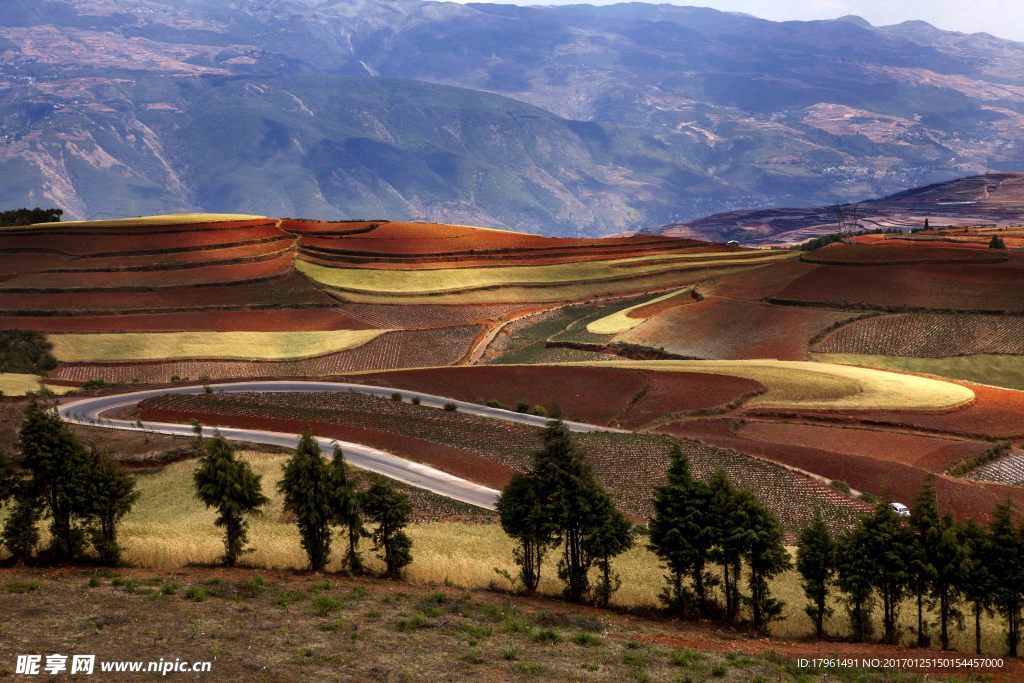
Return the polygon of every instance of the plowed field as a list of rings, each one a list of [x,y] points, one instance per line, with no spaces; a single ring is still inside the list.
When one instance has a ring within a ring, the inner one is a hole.
[[[1024,281],[1024,255],[1013,254],[1009,262],[998,264],[942,264],[899,266],[853,266],[823,265],[800,277],[781,290],[774,298],[781,302],[808,305],[829,305],[850,308],[876,308],[886,310],[910,308],[973,312],[1024,312],[1024,289],[1019,284]]]
[[[367,383],[420,391],[477,403],[495,400],[512,409],[519,402],[545,406],[549,411],[557,403],[566,418],[575,420],[634,428],[668,414],[712,410],[738,401],[761,390],[761,385],[755,381],[722,375],[662,372],[596,367],[548,366],[480,366],[370,374],[359,378]]]
[[[389,332],[355,349],[313,358],[291,361],[175,361],[93,364],[63,364],[50,374],[57,378],[82,382],[97,379],[112,383],[165,383],[177,380],[202,380],[298,377],[321,378],[368,370],[448,365],[456,363],[466,355],[478,332],[477,326],[433,330]]]
[[[857,490],[869,492],[877,496],[890,495],[893,500],[909,504],[920,489],[929,472],[926,468],[888,459],[792,444],[787,442],[775,443],[733,434],[725,420],[678,423],[662,430],[676,436],[695,438],[720,447],[733,448],[820,475],[828,479],[844,481]],[[998,502],[1008,497],[1016,501],[1019,508],[1024,502],[1024,489],[991,483],[979,483],[937,474],[935,484],[941,509],[951,511],[960,519],[971,517],[987,521]]]
[[[813,351],[821,353],[844,353],[932,358],[977,354],[1024,354],[1024,316],[907,313],[903,314],[876,316],[852,322],[830,332],[814,345]]]

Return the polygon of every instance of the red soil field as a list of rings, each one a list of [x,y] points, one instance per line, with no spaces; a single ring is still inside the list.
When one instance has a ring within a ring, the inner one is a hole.
[[[861,429],[836,426],[755,421],[744,424],[737,434],[743,438],[782,445],[787,444],[873,458],[890,462],[898,462],[937,472],[979,456],[991,447],[991,442],[956,439],[871,429]]]
[[[652,372],[638,370],[594,367],[522,366],[474,366],[371,374],[358,377],[357,381],[434,394],[477,403],[495,400],[512,409],[522,400],[530,405],[542,405],[549,409],[557,402],[566,418],[600,424],[636,427],[670,413],[714,409],[739,400],[762,389],[759,383],[739,378],[696,373]]]
[[[98,226],[86,224],[62,223],[46,227],[26,227],[6,228],[2,231],[4,235],[18,235],[51,234],[60,236],[103,235],[121,235],[132,236],[137,235],[177,233],[207,230],[222,230],[272,225],[276,224],[273,219],[259,218],[242,220],[189,223],[172,223],[141,225],[114,225]]]
[[[145,270],[203,263],[228,262],[246,260],[282,253],[291,247],[292,238],[285,236],[278,239],[256,242],[244,245],[212,249],[192,250],[133,256],[91,257],[78,258],[62,266],[58,271],[65,272],[95,270]]]
[[[1012,254],[1008,262],[994,265],[967,264],[892,266],[846,266],[824,265],[802,276],[777,293],[773,298],[784,303],[833,305],[844,307],[870,307],[886,309],[913,308],[969,311],[974,312],[1024,312],[1024,289],[1019,284],[1024,281],[1024,255]]]
[[[192,227],[175,226],[173,231],[145,232],[136,230],[122,233],[111,233],[99,229],[70,232],[63,229],[41,229],[15,234],[0,231],[0,250],[26,249],[51,250],[58,248],[60,252],[81,256],[90,255],[145,253],[205,248],[218,245],[227,246],[278,238],[283,234],[275,225],[263,223],[246,227],[219,228],[217,224],[205,224]]]
[[[960,435],[1010,439],[1024,438],[1024,392],[963,382],[956,382],[973,390],[977,399],[974,404],[965,408],[944,413],[929,413],[905,411],[856,411],[821,413],[802,411],[799,415],[856,423],[901,425],[924,430]]]
[[[139,405],[140,418],[145,422],[189,423],[193,418],[208,426],[257,429],[287,433],[300,433],[307,428],[319,436],[357,443],[379,449],[410,460],[432,466],[459,477],[498,489],[504,488],[515,471],[504,465],[483,458],[469,450],[448,446],[420,438],[371,429],[266,416],[256,417],[185,410],[173,410],[151,406],[144,402]]]
[[[890,240],[883,243],[871,244],[850,244],[838,243],[801,255],[801,260],[811,263],[845,265],[907,265],[931,263],[998,263],[1005,262],[1009,256],[997,250],[981,250],[974,248],[965,248],[955,243],[932,242],[898,243]]]
[[[289,232],[310,235],[322,234],[327,235],[343,235],[349,233],[369,232],[379,226],[382,221],[344,221],[332,222],[308,220],[300,220],[282,219],[279,224],[280,229]]]
[[[807,358],[809,340],[822,330],[852,315],[842,312],[770,305],[760,302],[729,299],[712,296],[698,302],[664,311],[621,336],[621,341],[658,348],[664,347],[666,351],[685,357],[720,359],[772,358],[786,360],[803,360]]]
[[[41,290],[86,290],[156,288],[165,288],[262,280],[287,274],[292,269],[293,259],[291,254],[284,253],[266,260],[253,261],[224,265],[204,265],[200,263],[191,267],[166,270],[142,271],[138,270],[120,271],[41,273],[31,274],[11,279],[0,284],[0,289],[12,291]]]
[[[459,362],[468,352],[479,331],[477,326],[433,330],[401,331],[386,333],[357,348],[317,357],[290,361],[183,360],[129,363],[84,363],[62,364],[50,374],[56,378],[83,382],[96,379],[119,384],[144,383],[166,383],[178,380],[289,378],[322,378],[370,370],[449,365]]]
[[[758,300],[775,293],[802,276],[815,270],[817,266],[801,262],[795,258],[763,266],[756,267],[730,274],[712,280],[697,288],[700,293],[707,296],[711,295],[727,298],[750,300]]]
[[[69,256],[52,252],[25,252],[21,253],[0,253],[0,277],[33,272],[54,268],[70,260]]]
[[[408,255],[413,256],[504,250],[518,250],[593,247],[649,247],[657,245],[707,247],[707,243],[663,237],[638,237],[597,239],[553,238],[536,235],[494,231],[462,226],[422,223],[386,222],[369,232],[339,237],[314,236],[301,238],[302,247],[327,252],[346,252],[352,254]]]
[[[911,503],[928,475],[928,470],[903,463],[797,445],[770,443],[731,434],[726,420],[705,420],[674,424],[659,431],[681,437],[694,438],[716,446],[731,448],[820,475],[828,479],[844,481],[854,488],[881,496],[888,492],[893,501]],[[951,511],[960,521],[972,517],[984,522],[989,520],[997,504],[1007,498],[1014,500],[1019,507],[1024,504],[1024,488],[996,484],[975,482],[942,475],[935,475],[935,485],[941,511]]]
[[[309,306],[331,306],[336,300],[313,285],[301,274],[293,271],[271,282],[255,282],[235,284],[171,288],[154,291],[107,290],[100,295],[94,292],[74,291],[20,293],[0,291],[0,315],[16,312],[40,315],[52,315],[59,312],[78,313],[135,312],[139,313],[211,309],[296,307]]]
[[[171,332],[178,331],[302,331],[375,329],[372,325],[349,317],[334,309],[321,308],[227,311],[205,311],[157,314],[130,314],[103,316],[0,316],[0,329],[27,329],[48,333]]]

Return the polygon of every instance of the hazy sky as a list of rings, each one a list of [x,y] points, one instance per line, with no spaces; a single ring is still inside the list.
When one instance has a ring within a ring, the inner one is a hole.
[[[925,20],[940,28],[970,33],[983,31],[1005,38],[1024,41],[1024,3],[1019,0],[786,0],[782,1],[746,0],[668,0],[673,4],[710,7],[726,11],[737,11],[772,20],[799,20],[830,19],[849,14],[859,15],[876,25],[886,25],[913,19]],[[581,0],[477,0],[522,5],[579,4]],[[590,0],[588,4],[613,4],[616,0]]]

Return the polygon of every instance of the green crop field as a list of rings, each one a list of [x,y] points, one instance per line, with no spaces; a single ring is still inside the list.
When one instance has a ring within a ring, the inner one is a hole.
[[[933,375],[954,379],[964,380],[1006,388],[1024,390],[1024,357],[1012,355],[980,354],[939,358],[924,358],[878,355],[848,354],[812,354],[813,360],[829,363],[871,367]]]

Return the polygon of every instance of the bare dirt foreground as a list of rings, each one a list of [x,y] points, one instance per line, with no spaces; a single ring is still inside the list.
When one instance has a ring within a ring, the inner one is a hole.
[[[0,614],[19,616],[16,624],[6,620],[0,629],[0,678],[14,676],[17,654],[91,654],[96,655],[97,673],[81,680],[153,680],[158,674],[100,673],[102,661],[210,661],[211,673],[171,673],[165,679],[273,681],[316,680],[707,680],[740,681],[799,680],[907,681],[938,680],[1021,680],[1024,668],[1019,660],[1005,660],[1000,668],[978,670],[941,664],[949,653],[878,646],[757,639],[717,629],[569,605],[554,600],[510,598],[498,593],[418,586],[399,582],[247,569],[193,568],[172,573],[132,570],[115,573],[70,568],[43,573],[14,569],[0,570]],[[800,665],[798,658],[822,658],[940,660],[937,665],[852,670]]]

